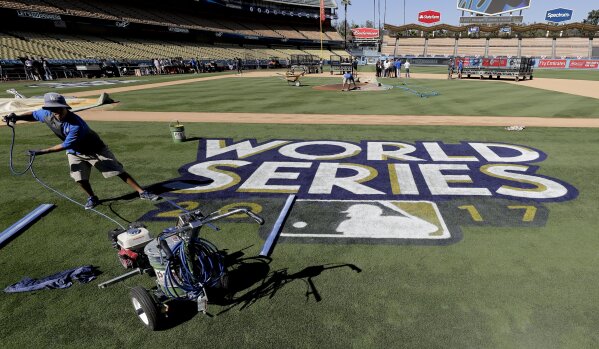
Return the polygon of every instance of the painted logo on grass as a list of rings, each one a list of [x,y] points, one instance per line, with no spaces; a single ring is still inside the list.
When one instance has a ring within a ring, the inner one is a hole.
[[[579,194],[574,187],[558,179],[543,175],[540,165],[548,156],[540,150],[521,145],[486,142],[462,142],[454,144],[431,141],[411,143],[395,141],[364,141],[360,142],[271,140],[262,143],[252,140],[205,139],[200,141],[197,160],[183,166],[179,171],[182,176],[164,185],[185,209],[227,209],[240,206],[249,207],[267,217],[267,222],[274,222],[288,194],[294,194],[298,197],[282,233],[282,239],[290,241],[351,243],[356,242],[393,243],[447,244],[461,240],[461,226],[468,225],[515,226],[543,226],[549,213],[543,203],[571,200]],[[166,203],[162,203],[157,210],[146,215],[143,219],[171,219],[179,213]]]

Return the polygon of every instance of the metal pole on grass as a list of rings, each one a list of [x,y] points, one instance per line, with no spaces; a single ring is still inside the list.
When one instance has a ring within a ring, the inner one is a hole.
[[[272,253],[282,229],[289,212],[295,200],[296,196],[294,195],[289,195],[280,214],[271,231],[261,251],[260,256],[269,257]]]
[[[55,206],[52,204],[42,204],[17,222],[5,230],[0,234],[0,247],[14,236],[22,232],[32,223]]]

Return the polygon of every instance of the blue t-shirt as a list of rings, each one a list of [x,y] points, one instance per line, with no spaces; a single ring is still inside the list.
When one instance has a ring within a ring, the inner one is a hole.
[[[103,149],[105,145],[98,135],[92,130],[88,126],[83,119],[70,111],[63,121],[58,120],[49,110],[40,109],[33,112],[32,115],[38,121],[44,123],[63,141],[62,146],[66,149],[68,153],[89,154],[95,154]]]
[[[397,61],[393,64],[395,64],[395,68],[397,69],[401,69],[402,63],[401,61]]]

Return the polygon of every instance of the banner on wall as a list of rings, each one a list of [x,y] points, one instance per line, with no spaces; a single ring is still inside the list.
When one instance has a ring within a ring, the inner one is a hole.
[[[571,60],[570,63],[569,67],[572,69],[598,69],[599,67],[599,61],[595,60]]]
[[[566,68],[567,64],[567,60],[563,59],[543,59],[539,61],[539,63],[538,67],[541,68]]]
[[[535,66],[536,68],[557,69],[599,69],[599,60],[581,59],[540,59]]]
[[[507,67],[508,63],[508,59],[506,58],[484,58],[482,61],[482,66],[485,67]]]

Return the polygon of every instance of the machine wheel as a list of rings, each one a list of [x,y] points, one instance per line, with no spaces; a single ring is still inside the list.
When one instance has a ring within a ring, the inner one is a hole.
[[[136,314],[146,327],[153,331],[158,329],[160,315],[157,303],[156,302],[145,288],[137,286],[131,289],[130,295],[132,303],[135,310]]]
[[[295,84],[296,87],[300,87],[301,85],[300,81],[296,81]]]
[[[515,80],[517,82],[520,80],[518,75],[517,77],[516,75]]]
[[[530,79],[531,80],[533,80],[533,76],[531,74]]]

